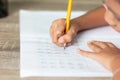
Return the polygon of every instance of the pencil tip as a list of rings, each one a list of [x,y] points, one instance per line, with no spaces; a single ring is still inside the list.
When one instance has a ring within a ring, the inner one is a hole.
[[[66,42],[64,45],[64,51],[66,47]]]

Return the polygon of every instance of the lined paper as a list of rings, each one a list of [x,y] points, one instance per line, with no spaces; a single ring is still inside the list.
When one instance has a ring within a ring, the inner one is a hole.
[[[54,12],[47,11],[49,12],[43,11],[21,11],[20,14],[20,39],[21,37],[20,43],[21,47],[20,54],[20,75],[21,77],[38,76],[45,77],[43,76],[54,77],[112,77],[112,73],[110,72],[97,62],[89,58],[83,56],[77,53],[76,49],[79,48],[86,50],[90,50],[87,45],[87,42],[93,40],[105,41],[114,43],[117,47],[120,47],[120,43],[119,42],[120,38],[119,33],[118,33],[111,28],[110,26],[106,26],[101,28],[97,28],[79,33],[79,35],[73,40],[72,45],[68,47],[64,50],[63,47],[59,47],[52,43],[51,39],[49,35],[49,30],[51,22],[56,18],[63,17],[64,17],[65,13],[65,12]],[[73,16],[71,17],[73,17],[84,14],[86,12],[73,12],[72,14]],[[109,28],[109,31],[105,31],[108,30]],[[45,15],[48,14],[50,15]],[[45,23],[47,24],[42,24]]]

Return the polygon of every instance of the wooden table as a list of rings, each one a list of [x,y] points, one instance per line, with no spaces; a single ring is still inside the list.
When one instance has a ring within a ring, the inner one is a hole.
[[[70,78],[72,77],[66,78],[60,78],[56,77],[58,78],[41,77],[33,78],[34,77],[24,78],[20,78],[19,76],[20,66],[19,68],[20,62],[20,38],[19,34],[20,36],[19,25],[19,18],[18,13],[19,9],[24,7],[24,9],[29,9],[33,8],[38,10],[38,7],[34,6],[36,5],[35,3],[33,7],[30,6],[34,3],[24,4],[26,3],[11,3],[10,6],[10,16],[6,17],[8,18],[0,19],[0,80],[110,80],[110,78]],[[59,9],[60,9],[61,6],[63,10],[63,4],[62,7],[60,3],[58,6],[58,8],[54,8],[54,6],[49,7],[49,6],[47,7],[43,5],[45,4],[41,4],[40,6],[39,4],[39,10],[49,10],[49,8],[52,8],[52,10]],[[88,8],[90,6],[83,8],[83,4],[81,9],[83,9],[83,10]],[[75,6],[77,7],[74,9],[79,9],[78,6]],[[76,5],[77,5],[79,4],[76,3]],[[27,5],[27,7],[24,6]],[[38,3],[37,4],[38,6]]]

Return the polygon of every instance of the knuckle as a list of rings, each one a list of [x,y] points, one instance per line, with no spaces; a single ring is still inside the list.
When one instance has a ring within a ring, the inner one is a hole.
[[[72,40],[72,36],[68,36],[67,39],[68,42],[71,42]]]

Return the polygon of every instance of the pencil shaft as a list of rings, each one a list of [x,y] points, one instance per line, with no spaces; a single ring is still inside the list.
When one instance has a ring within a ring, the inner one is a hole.
[[[70,28],[70,21],[72,8],[72,0],[68,0],[68,7],[66,19],[66,34]]]

